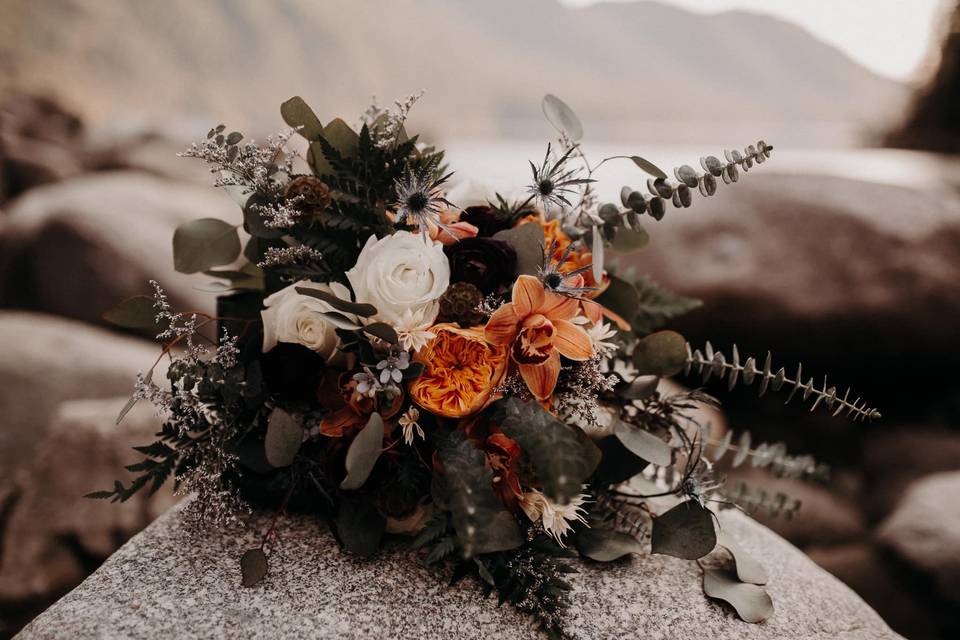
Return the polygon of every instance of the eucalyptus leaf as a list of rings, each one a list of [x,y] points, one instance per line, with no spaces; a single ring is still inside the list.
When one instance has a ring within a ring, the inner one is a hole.
[[[620,420],[615,420],[613,432],[623,445],[633,453],[643,459],[658,466],[669,466],[672,462],[672,448],[665,442],[659,438],[637,427],[632,426]]]
[[[742,620],[749,623],[762,623],[773,615],[774,609],[773,602],[766,590],[754,584],[746,584],[739,581],[726,571],[718,570],[704,570],[703,587],[705,594],[709,597],[725,601],[731,605]]]
[[[592,528],[587,528],[578,533],[575,544],[580,555],[599,562],[608,562],[613,561],[633,553],[640,554],[644,552],[644,547],[636,538],[623,532]]]
[[[214,267],[231,263],[240,255],[241,245],[237,227],[219,219],[204,218],[185,223],[176,229],[173,238],[174,267],[178,272],[190,274],[207,270]]]
[[[763,565],[747,553],[730,534],[721,531],[717,535],[717,545],[726,549],[734,560],[737,576],[740,581],[757,585],[765,585],[769,580],[769,576]]]
[[[283,229],[266,226],[261,210],[261,208],[269,203],[268,199],[257,194],[253,194],[247,198],[243,204],[244,230],[252,236],[267,239],[279,239],[287,232]]]
[[[155,329],[164,330],[166,326],[157,324],[153,297],[141,295],[126,299],[102,315],[104,320],[120,327],[132,329]]]
[[[717,540],[712,513],[694,500],[686,500],[654,519],[652,528],[651,553],[668,555],[689,560],[696,560],[708,554],[715,548]]]
[[[629,158],[642,170],[652,176],[659,179],[666,179],[668,176],[664,171],[648,160],[639,156],[634,155]]]
[[[266,575],[268,567],[267,557],[261,548],[253,548],[246,551],[242,556],[240,560],[240,565],[243,587],[252,587],[261,581]]]
[[[359,489],[366,481],[373,469],[383,450],[384,423],[379,413],[373,413],[364,428],[356,435],[347,452],[345,463],[347,474],[339,487],[344,490],[352,490]]]
[[[567,425],[545,410],[536,402],[526,402],[514,397],[497,401],[493,411],[494,419],[504,434],[516,441],[529,458],[546,495],[557,503],[566,504],[582,491],[582,486],[594,471],[600,459],[592,440],[580,438],[577,428]]]
[[[625,447],[616,436],[611,435],[597,440],[596,445],[602,455],[599,465],[590,481],[591,485],[599,486],[616,485],[632,479],[645,470],[649,465],[648,461],[638,456]]]
[[[596,302],[630,322],[637,313],[640,307],[640,297],[639,293],[634,285],[616,276],[609,276],[609,286],[596,298]]]
[[[545,116],[550,123],[560,132],[565,134],[573,142],[578,142],[583,136],[583,128],[579,119],[571,108],[559,98],[551,94],[546,94],[542,100],[542,109]]]
[[[644,400],[652,396],[657,389],[660,381],[660,377],[653,375],[637,376],[633,381],[622,390],[618,392],[618,396],[631,400]]]
[[[376,314],[377,310],[375,306],[365,303],[358,303],[346,300],[342,300],[332,293],[327,291],[303,286],[305,287],[296,287],[297,293],[318,299],[325,302],[338,311],[355,315],[362,317],[368,317]]]
[[[278,468],[289,466],[293,461],[301,446],[303,439],[303,427],[291,414],[280,408],[275,408],[271,413],[268,419],[268,424],[264,442],[266,459],[273,467]]]
[[[663,330],[651,334],[639,340],[634,350],[633,357],[634,365],[638,371],[638,375],[655,375],[663,377],[674,375],[682,370],[686,365],[687,358],[686,341],[680,334],[667,330]]]
[[[639,224],[634,228],[622,227],[618,228],[610,247],[616,252],[625,253],[635,252],[645,247],[649,242],[649,235]]]
[[[313,111],[300,96],[295,96],[281,104],[281,115],[285,123],[292,128],[298,128],[298,133],[308,140],[316,140],[319,136],[323,134],[323,126]]]
[[[323,136],[331,146],[335,149],[345,158],[352,158],[356,156],[358,152],[359,135],[344,121],[340,118],[336,118],[324,127]]]
[[[537,275],[539,268],[543,266],[545,247],[544,233],[541,225],[534,223],[526,223],[510,229],[499,231],[492,238],[504,241],[514,249],[517,255],[517,275]]]

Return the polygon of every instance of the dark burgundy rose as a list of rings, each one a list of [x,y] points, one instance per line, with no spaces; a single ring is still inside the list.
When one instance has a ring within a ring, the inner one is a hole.
[[[486,205],[468,206],[461,212],[460,221],[466,222],[475,226],[478,228],[478,237],[489,237],[500,231],[510,227],[510,222],[497,215],[491,207]]]
[[[490,238],[475,237],[461,240],[443,248],[449,260],[451,272],[451,282],[466,282],[472,284],[485,294],[502,293],[512,284],[516,277],[517,257],[515,250],[506,242]]]

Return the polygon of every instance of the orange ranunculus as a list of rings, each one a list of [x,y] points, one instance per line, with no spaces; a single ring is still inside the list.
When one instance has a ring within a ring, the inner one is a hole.
[[[507,351],[505,347],[488,344],[479,328],[463,329],[455,324],[437,324],[429,330],[437,336],[413,356],[415,361],[423,363],[426,367],[425,372],[409,384],[409,395],[418,405],[436,415],[455,418],[465,417],[481,410],[490,402],[493,389],[500,383],[507,366]]]
[[[528,387],[536,398],[544,401],[551,395],[556,385],[560,369],[560,354],[572,360],[586,360],[594,355],[591,339],[582,329],[570,321],[579,311],[581,301],[546,291],[538,278],[521,274],[514,285],[511,303],[504,304],[492,315],[484,329],[484,336],[490,344],[511,346],[511,356]]]

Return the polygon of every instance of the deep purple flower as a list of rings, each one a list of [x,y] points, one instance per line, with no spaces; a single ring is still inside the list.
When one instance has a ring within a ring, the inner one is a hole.
[[[511,286],[516,277],[517,257],[515,250],[507,243],[498,239],[476,237],[464,239],[443,248],[449,260],[451,272],[451,282],[466,282],[472,284],[485,294],[501,293]]]

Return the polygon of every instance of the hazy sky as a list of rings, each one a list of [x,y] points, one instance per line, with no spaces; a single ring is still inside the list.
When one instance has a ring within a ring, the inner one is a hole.
[[[901,80],[914,80],[929,50],[931,38],[939,38],[946,18],[945,8],[949,5],[949,0],[658,0],[696,11],[708,13],[732,9],[742,9],[774,15],[803,26],[825,41],[841,49],[858,62],[879,73]],[[591,4],[599,0],[559,0],[565,4],[576,6]]]

